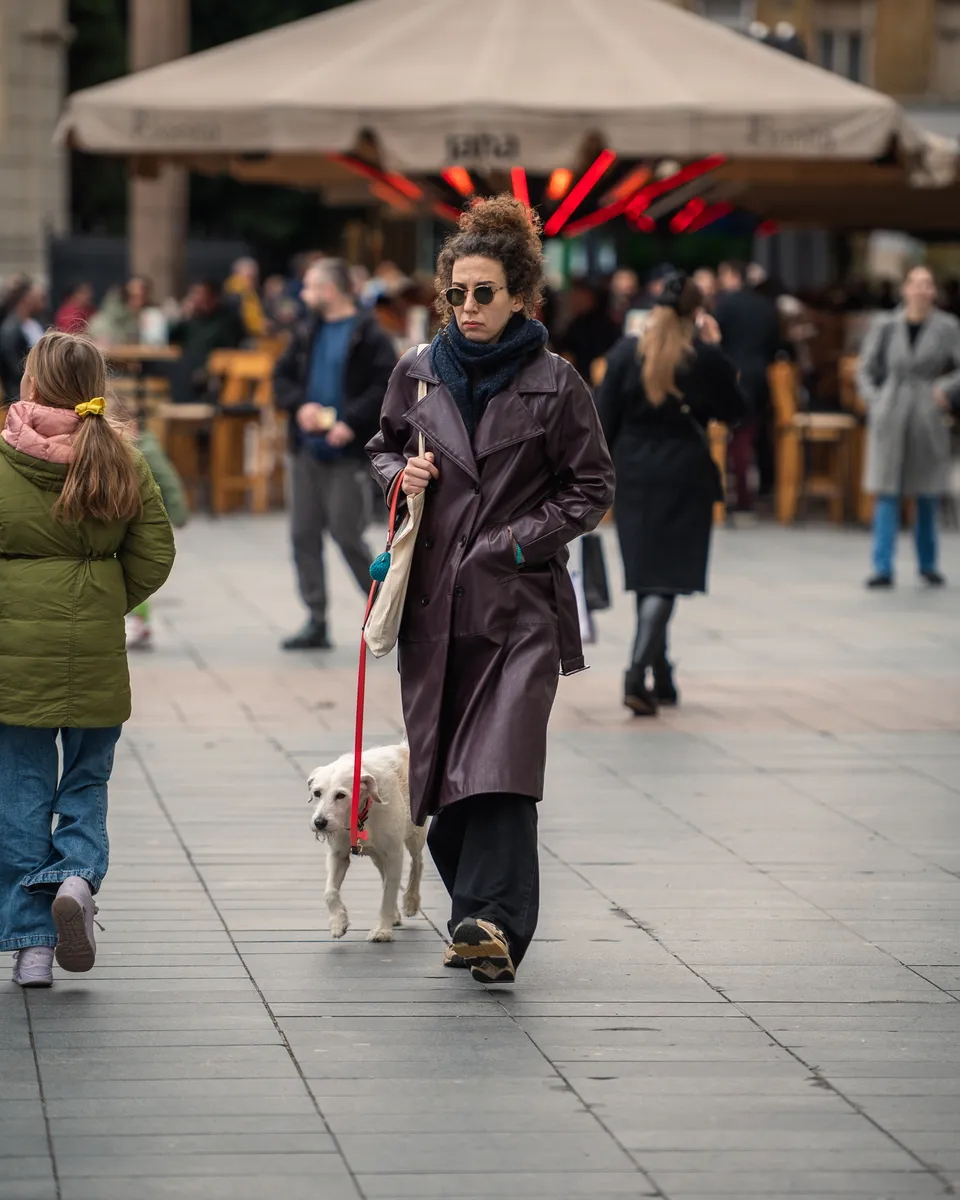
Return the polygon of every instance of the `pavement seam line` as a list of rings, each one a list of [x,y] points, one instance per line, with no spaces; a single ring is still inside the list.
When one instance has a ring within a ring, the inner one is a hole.
[[[508,1009],[498,998],[496,1002],[550,1067],[567,1088],[576,1098],[608,1137],[635,1166],[639,1175],[655,1190],[648,1194],[663,1200],[670,1200],[669,1196],[656,1182],[649,1172],[645,1169],[637,1158],[606,1125],[600,1115],[594,1111],[594,1106],[587,1102],[564,1072],[556,1065],[539,1045],[534,1036],[524,1027],[522,1019]]]
[[[945,1195],[956,1195],[956,1189],[940,1168],[926,1162],[895,1135],[864,1110],[860,1104],[847,1095],[822,1074],[820,1068],[807,1062],[794,1050],[782,1042],[739,1002],[731,998],[673,950],[654,932],[626,909],[593,885],[570,864],[545,847],[554,859],[568,869],[611,905],[614,911],[628,920],[663,949],[680,965],[689,971],[744,1017],[751,1025],[808,1072],[817,1086],[829,1091],[914,1161],[943,1187]]]
[[[915,1162],[944,1188],[944,1195],[957,1195],[956,1190],[947,1175],[938,1167],[928,1163],[824,1076],[818,1068],[808,1063],[795,1051],[784,1044],[739,1002],[735,1001],[667,945],[656,933],[594,884],[576,868],[544,844],[544,849],[559,863],[578,877],[581,881],[662,948],[677,962],[743,1015],[757,1029],[812,1075],[820,1086],[831,1092]],[[672,815],[746,865],[767,876],[760,869],[725,846],[685,817],[648,795],[649,802]],[[615,769],[604,763],[599,763],[600,768],[630,787]],[[815,903],[803,899],[816,909]],[[792,890],[785,884],[781,884],[787,891]]]
[[[237,946],[236,941],[211,892],[203,875],[162,797],[151,772],[134,738],[129,738],[128,744],[160,809],[211,907],[220,922],[229,941],[249,980],[275,1029],[306,1092],[327,1134],[330,1138],[359,1197],[363,1200],[368,1200],[356,1174],[344,1153],[339,1138],[333,1131],[327,1120],[294,1052],[270,1005]]]
[[[56,1200],[62,1200],[62,1193],[61,1184],[43,1082],[42,1074],[37,1052],[37,1048],[28,993],[24,988],[23,993],[23,999],[27,1023],[29,1041],[34,1061],[41,1107],[44,1122],[45,1132],[54,1183]]]
[[[845,918],[836,916],[816,901],[800,892],[788,882],[777,878],[770,871],[733,850],[693,822],[657,800],[650,798],[650,802],[684,822],[691,829],[736,859],[825,916],[836,925],[844,929],[864,944],[884,955],[908,972],[917,976],[956,1003],[956,999],[948,989],[927,978],[892,952],[872,942],[850,925]],[[802,789],[792,778],[790,773],[783,773],[755,767],[746,759],[740,759],[744,764],[752,767],[759,775],[774,778],[797,795],[833,816],[838,817],[879,839],[895,849],[903,851],[904,847],[870,826],[833,808],[824,801]],[[907,849],[919,862],[955,879],[954,873]]]

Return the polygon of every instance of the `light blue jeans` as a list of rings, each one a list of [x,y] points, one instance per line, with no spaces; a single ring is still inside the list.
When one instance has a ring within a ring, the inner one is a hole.
[[[59,886],[67,877],[80,876],[97,892],[107,869],[109,848],[106,821],[108,783],[121,727],[88,730],[74,729],[41,729],[0,725],[0,952],[35,946],[54,946],[58,940],[50,911]],[[61,770],[56,743],[59,732],[63,753]]]
[[[893,576],[896,547],[900,524],[900,497],[893,495],[877,495],[875,502],[873,525],[874,543],[873,551],[874,569],[878,576]],[[937,521],[939,496],[917,496],[916,502],[915,538],[918,568],[921,573],[936,571],[938,558],[937,533]]]

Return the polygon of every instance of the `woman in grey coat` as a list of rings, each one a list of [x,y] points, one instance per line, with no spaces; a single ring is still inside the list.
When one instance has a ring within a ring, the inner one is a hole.
[[[916,502],[916,545],[919,573],[926,582],[937,587],[946,582],[938,570],[937,517],[939,498],[948,490],[950,469],[950,438],[948,415],[952,404],[960,400],[960,321],[935,307],[936,286],[932,273],[923,266],[909,271],[902,288],[903,303],[895,313],[878,317],[867,336],[860,359],[858,385],[868,408],[868,424],[865,490],[875,495],[873,574],[866,586],[883,589],[893,586],[895,554],[901,496],[913,497]]]

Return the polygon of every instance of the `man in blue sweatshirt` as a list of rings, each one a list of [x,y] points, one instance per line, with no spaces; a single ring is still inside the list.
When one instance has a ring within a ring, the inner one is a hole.
[[[310,616],[302,629],[282,643],[285,650],[329,649],[324,543],[326,532],[333,537],[364,594],[370,586],[369,566],[372,557],[363,537],[369,514],[369,470],[364,452],[365,443],[378,431],[381,405],[397,357],[392,343],[373,316],[359,308],[352,290],[349,269],[342,260],[324,259],[310,266],[304,278],[302,299],[310,316],[295,329],[290,345],[274,369],[275,404],[290,413],[290,445],[292,456],[292,539],[300,592]]]

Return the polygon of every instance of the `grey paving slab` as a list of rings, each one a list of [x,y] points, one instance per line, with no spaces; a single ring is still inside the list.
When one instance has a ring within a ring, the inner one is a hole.
[[[546,801],[541,811],[544,919],[516,989],[483,989],[439,964],[446,900],[431,867],[424,882],[424,913],[382,948],[363,942],[378,903],[376,872],[365,862],[350,872],[344,890],[354,926],[342,944],[330,939],[323,909],[323,855],[307,829],[304,778],[311,766],[350,747],[359,597],[339,562],[330,561],[337,649],[322,657],[280,655],[276,641],[299,621],[282,520],[237,518],[187,527],[172,582],[155,603],[157,651],[133,662],[136,714],[121,743],[111,793],[112,867],[100,899],[104,930],[97,971],[26,998],[0,983],[0,1120],[12,1121],[0,1145],[0,1198],[76,1200],[183,1197],[463,1198],[646,1196],[685,1200],[718,1196],[893,1198],[946,1194],[960,1140],[960,612],[953,596],[903,588],[883,599],[864,593],[851,556],[867,551],[861,536],[815,529],[724,531],[718,539],[711,599],[681,603],[673,637],[684,704],[655,723],[632,722],[616,701],[631,616],[628,598],[600,616],[591,672],[561,685],[553,726]],[[382,662],[371,669],[367,711],[370,742],[393,740],[401,727],[394,667]],[[960,578],[960,537],[944,536],[945,569]],[[60,1179],[54,1189],[37,1068]]]
[[[178,1158],[199,1155],[290,1155],[295,1164],[298,1155],[336,1154],[336,1147],[331,1136],[315,1129],[303,1132],[234,1132],[222,1128],[215,1131],[173,1134],[161,1132],[133,1134],[95,1133],[68,1134],[55,1127],[53,1131],[54,1152],[57,1158],[96,1157],[102,1161],[116,1157],[170,1155]]]
[[[904,1200],[946,1194],[943,1184],[932,1176],[921,1171],[848,1171],[824,1172],[808,1168],[799,1172],[771,1170],[754,1172],[674,1171],[660,1171],[655,1178],[657,1183],[667,1195],[683,1200],[692,1195],[758,1196],[767,1197],[794,1196],[799,1193],[815,1196],[845,1196],[861,1193],[889,1200]]]
[[[49,1178],[32,1180],[0,1178],[0,1200],[61,1200],[53,1175],[50,1173]]]
[[[231,1174],[228,1168],[213,1179],[207,1175],[145,1180],[141,1175],[111,1178],[87,1178],[71,1176],[62,1181],[61,1200],[143,1200],[222,1200],[261,1200],[277,1191],[274,1176],[241,1175]],[[282,1187],[283,1200],[332,1200],[357,1200],[361,1195],[352,1179],[323,1176],[320,1182],[308,1175],[284,1177]]]
[[[497,1196],[536,1197],[562,1197],[566,1200],[588,1200],[593,1196],[619,1196],[642,1197],[657,1194],[647,1179],[639,1172],[540,1172],[499,1172],[486,1170],[478,1173],[448,1173],[360,1175],[358,1181],[365,1195],[373,1200],[406,1200],[418,1197],[456,1197],[460,1200],[495,1200]]]
[[[65,1177],[79,1179],[141,1178],[154,1179],[170,1176],[203,1177],[216,1180],[225,1175],[252,1175],[275,1180],[298,1176],[319,1179],[328,1176],[345,1180],[347,1173],[339,1154],[314,1152],[246,1154],[226,1150],[218,1152],[212,1150],[206,1153],[175,1154],[155,1153],[113,1153],[107,1158],[80,1154],[58,1152],[57,1161]]]

